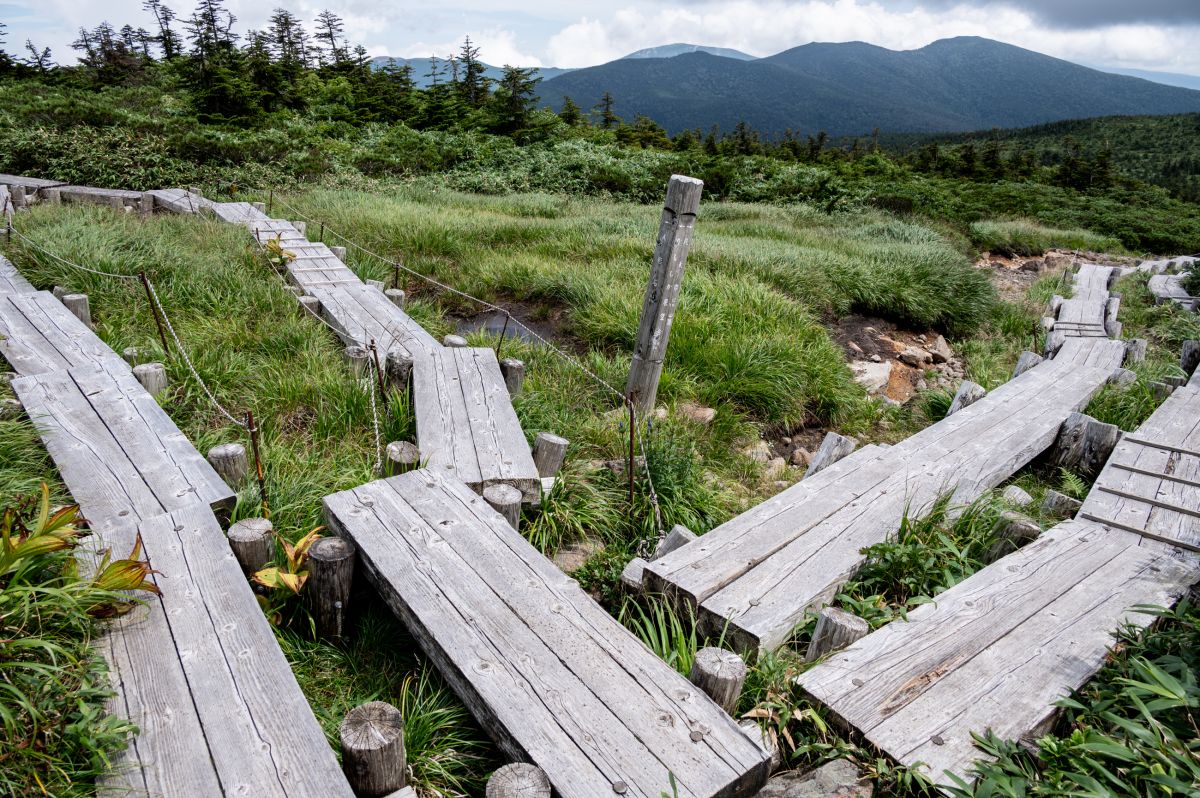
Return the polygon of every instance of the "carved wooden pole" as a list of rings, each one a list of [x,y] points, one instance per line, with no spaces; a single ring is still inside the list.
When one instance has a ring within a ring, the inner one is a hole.
[[[685,266],[703,185],[702,181],[690,177],[675,175],[670,178],[632,361],[625,394],[642,413],[653,410],[672,323],[679,296]]]

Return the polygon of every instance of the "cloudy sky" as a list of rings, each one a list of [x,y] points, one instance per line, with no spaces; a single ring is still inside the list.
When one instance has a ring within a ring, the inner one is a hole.
[[[448,0],[435,4],[362,0],[286,0],[262,2],[228,0],[240,30],[263,25],[272,8],[282,4],[307,20],[326,7],[344,17],[351,42],[364,44],[372,54],[418,57],[449,54],[467,32],[481,45],[483,60],[496,64],[578,67],[606,62],[640,48],[679,41],[736,48],[759,57],[811,41],[864,41],[894,49],[913,49],[945,36],[982,35],[1089,65],[1135,68],[1200,75],[1200,0],[728,0],[656,0],[523,0]],[[53,48],[58,61],[72,60],[69,45],[79,25],[93,26],[104,19],[114,24],[153,25],[138,0],[0,0],[0,20],[9,26],[6,50],[17,51],[26,38]],[[194,0],[165,0],[181,16],[190,10]]]

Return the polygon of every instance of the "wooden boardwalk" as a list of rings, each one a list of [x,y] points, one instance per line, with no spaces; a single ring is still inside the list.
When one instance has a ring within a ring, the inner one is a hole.
[[[670,793],[669,774],[675,774],[681,798],[753,795],[768,776],[769,758],[715,703],[646,648],[464,484],[431,470],[420,470],[326,497],[326,519],[331,530],[355,543],[367,576],[479,721],[511,758],[534,763],[546,772],[558,796],[613,796],[656,798]]]
[[[30,294],[35,293],[35,289],[19,272],[10,261],[0,255],[0,298],[16,294]]]
[[[0,352],[18,374],[25,376],[61,370],[75,366],[97,363],[110,359],[124,366],[124,362],[82,322],[49,292],[17,293],[5,294],[0,291]],[[24,281],[15,270],[7,283],[19,286]]]
[[[646,565],[644,587],[697,607],[701,627],[712,635],[724,634],[735,648],[750,653],[782,645],[808,610],[822,607],[866,560],[860,551],[893,535],[906,511],[918,514],[944,493],[953,493],[954,502],[968,502],[1001,482],[1049,448],[1069,413],[1082,409],[1118,366],[1123,348],[1117,341],[1076,342],[1065,345],[1068,357],[1042,363],[942,421],[887,449],[868,448],[848,457],[681,548]],[[1099,357],[1101,364],[1089,367],[1075,361]]]
[[[1178,274],[1159,274],[1151,277],[1148,282],[1148,289],[1155,298],[1156,304],[1163,304],[1167,302],[1174,302],[1188,310],[1195,311],[1197,307],[1197,299],[1189,294],[1182,286],[1182,276]]]

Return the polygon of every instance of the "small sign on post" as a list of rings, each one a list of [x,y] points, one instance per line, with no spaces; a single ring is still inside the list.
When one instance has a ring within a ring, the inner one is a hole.
[[[670,178],[631,366],[625,394],[639,412],[645,413],[653,410],[674,314],[678,301],[685,266],[703,185],[701,180],[687,176],[675,175]]]

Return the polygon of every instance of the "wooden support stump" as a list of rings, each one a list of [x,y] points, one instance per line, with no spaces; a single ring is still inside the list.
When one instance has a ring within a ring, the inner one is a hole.
[[[140,350],[135,347],[128,347],[123,349],[122,353],[122,357],[132,368],[138,365],[140,361]]]
[[[963,381],[960,385],[947,413],[948,416],[984,398],[988,392],[981,386],[971,381]]]
[[[385,369],[389,378],[397,383],[407,383],[412,372],[413,362],[409,353],[398,349],[394,349],[387,352]]]
[[[238,443],[227,443],[212,447],[207,454],[207,459],[209,463],[231,490],[238,491],[245,483],[249,474],[249,465],[245,447]]]
[[[625,392],[640,413],[649,413],[654,409],[657,391],[678,299],[704,182],[690,177],[673,175],[669,181],[654,254]]]
[[[1194,340],[1188,340],[1183,342],[1180,362],[1180,367],[1188,377],[1192,376],[1200,364],[1200,341]]]
[[[995,561],[1037,538],[1042,532],[1041,527],[1031,519],[1018,513],[1012,512],[1003,512],[992,533],[996,541],[983,558],[985,563],[990,563]]]
[[[1181,376],[1165,376],[1161,381],[1173,389],[1183,387],[1187,384],[1189,378]]]
[[[351,787],[359,798],[382,798],[406,786],[406,758],[404,742],[404,720],[399,710],[384,701],[372,701],[356,707],[348,713],[339,728],[339,733],[343,758],[343,771]]]
[[[1047,490],[1041,508],[1043,514],[1053,518],[1064,519],[1073,518],[1079,511],[1082,505],[1080,501],[1053,490]]]
[[[1135,338],[1127,341],[1123,365],[1128,365],[1132,363],[1139,363],[1144,361],[1146,355],[1148,343],[1146,339]]]
[[[1054,447],[1053,457],[1055,464],[1089,475],[1095,475],[1100,472],[1112,451],[1120,439],[1120,430],[1116,425],[1103,423],[1081,413],[1076,412],[1069,415],[1062,425]]]
[[[1149,384],[1153,395],[1157,401],[1162,402],[1169,398],[1171,394],[1174,390],[1174,386],[1164,381],[1151,381]]]
[[[1118,368],[1113,371],[1108,380],[1109,384],[1122,385],[1128,385],[1137,381],[1137,374],[1129,369],[1122,368]]]
[[[689,679],[728,713],[732,714],[736,709],[738,701],[747,673],[746,664],[739,655],[726,649],[707,647],[696,652]]]
[[[364,281],[368,286],[376,289],[382,292],[385,290],[385,284],[383,281],[371,279]]]
[[[525,364],[521,360],[514,358],[504,358],[499,362],[500,369],[510,396],[516,396],[520,394],[522,388],[525,375]]]
[[[1017,485],[1013,484],[1006,487],[1002,494],[1002,499],[1008,504],[1020,507],[1027,507],[1033,503],[1033,497],[1026,491]]]
[[[521,504],[523,496],[522,491],[513,486],[505,484],[496,484],[485,488],[482,495],[487,504],[503,516],[512,527],[519,530],[521,511]]]
[[[369,363],[370,353],[364,346],[352,345],[345,348],[344,354],[352,370],[357,377],[361,378],[369,375]]]
[[[851,437],[841,435],[830,431],[824,438],[817,451],[813,456],[805,473],[805,478],[815,474],[852,453],[859,443]]]
[[[449,334],[444,337],[442,342],[444,346],[451,348],[463,348],[468,346],[467,340],[461,336],[453,334]]]
[[[306,236],[307,231],[307,227],[306,222],[302,221],[293,221],[292,226],[298,231],[301,236]]]
[[[551,785],[544,771],[534,765],[526,763],[513,763],[504,766],[495,771],[488,781],[485,794],[486,798],[551,798]]]
[[[74,315],[89,328],[93,328],[88,297],[86,294],[66,294],[61,297],[62,304]]]
[[[1061,330],[1055,329],[1046,334],[1045,357],[1052,358],[1064,344],[1067,336]]]
[[[345,263],[347,256],[347,248],[344,246],[330,246],[329,248],[335,258]]]
[[[133,367],[133,374],[138,381],[149,394],[156,397],[166,389],[168,384],[166,369],[162,363],[154,362],[140,364]]]
[[[143,216],[148,216],[152,214],[155,208],[155,200],[153,195],[147,192],[142,195],[138,202],[138,212]]]
[[[45,203],[52,205],[57,205],[61,204],[61,190],[56,188],[47,188],[39,192],[43,195]]]
[[[5,421],[14,420],[21,417],[23,407],[19,400],[12,398],[0,399],[0,421]]]
[[[64,296],[70,293],[65,287],[56,285],[52,289],[52,295],[61,302]]]
[[[1052,296],[1049,305],[1049,311],[1050,315],[1056,318],[1061,307],[1064,302],[1064,297],[1056,294]]]
[[[386,447],[384,468],[386,477],[406,473],[420,466],[420,451],[416,444],[406,441],[390,442]]]
[[[30,203],[25,186],[14,185],[9,187],[9,192],[13,208],[22,208],[27,207]]]
[[[305,295],[304,289],[297,285],[285,285],[285,290],[291,293],[296,297],[300,297]]]
[[[685,526],[676,523],[664,538],[655,551],[651,559],[656,560],[680,548],[697,539],[697,535]]]
[[[1044,316],[1041,320],[1041,325],[1044,332],[1048,333],[1053,330],[1056,325],[1057,321],[1053,316]]]
[[[275,546],[272,522],[266,518],[257,517],[239,520],[228,528],[228,542],[245,575],[251,577],[269,563],[275,556]]]
[[[406,300],[406,294],[404,290],[396,288],[389,288],[384,290],[384,294],[392,303],[392,304],[401,309],[404,309]]]
[[[1033,352],[1025,351],[1020,354],[1012,375],[1013,379],[1044,361],[1043,357]]]
[[[346,613],[354,571],[356,548],[351,542],[337,537],[324,537],[314,542],[310,548],[308,564],[309,578],[305,588],[313,614],[318,635],[326,639],[337,640],[343,638]]]
[[[747,718],[739,721],[738,725],[746,736],[761,746],[763,750],[769,752],[771,759],[770,772],[778,770],[782,764],[782,754],[778,739],[769,733],[753,719]]]
[[[641,591],[645,569],[648,563],[645,559],[638,557],[631,559],[622,572],[620,579],[623,588],[631,593],[636,593]]]
[[[868,634],[870,630],[867,621],[846,611],[833,607],[826,607],[820,610],[811,640],[806,655],[806,662],[812,662],[828,653],[842,649]]]
[[[1122,326],[1117,317],[1120,303],[1120,296],[1110,296],[1106,302],[1105,311],[1105,319],[1104,323],[1105,331],[1111,338],[1119,338],[1122,330]]]
[[[299,312],[301,317],[312,316],[320,318],[321,310],[320,300],[313,296],[302,295],[297,297]]]
[[[569,444],[569,440],[548,432],[540,432],[536,435],[532,451],[532,456],[540,477],[554,477],[562,467]]]

